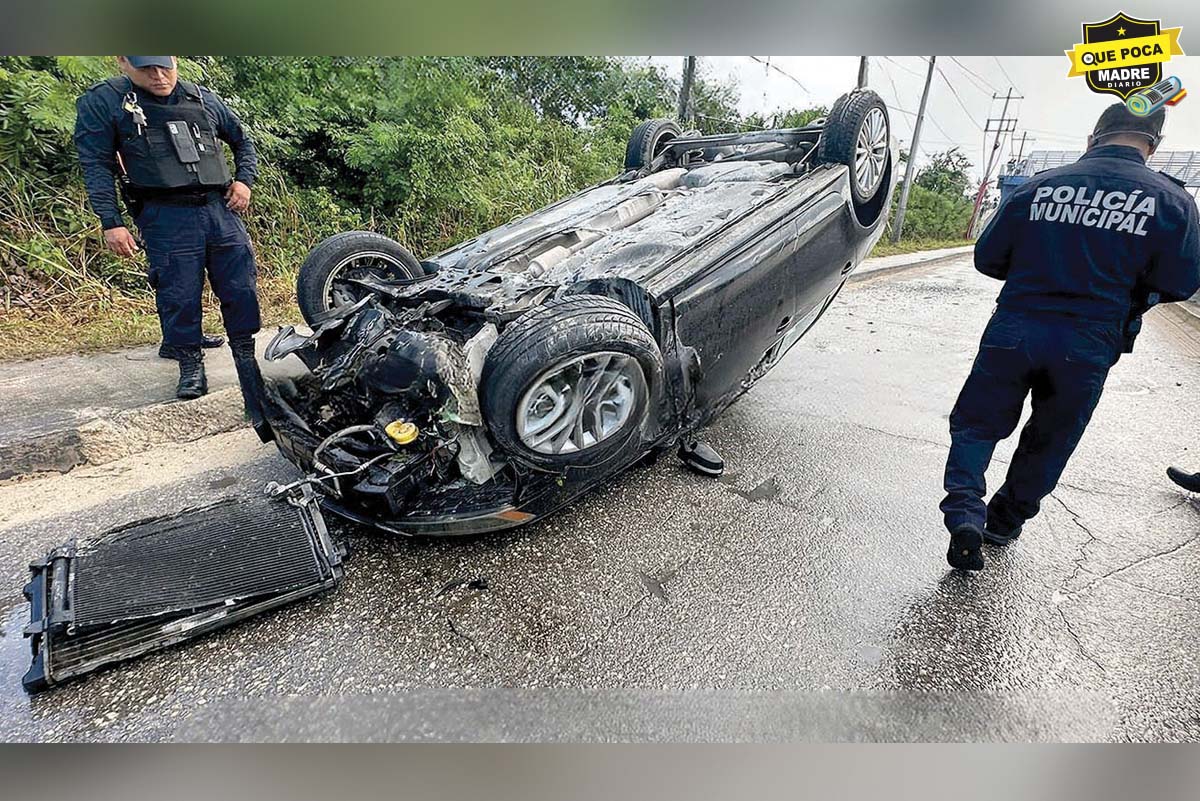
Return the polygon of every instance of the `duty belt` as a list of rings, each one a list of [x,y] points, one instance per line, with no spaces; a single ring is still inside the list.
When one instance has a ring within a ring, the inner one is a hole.
[[[221,190],[216,188],[200,191],[166,192],[159,194],[142,194],[138,196],[143,203],[155,202],[167,205],[190,206],[202,206],[215,199],[221,197]]]

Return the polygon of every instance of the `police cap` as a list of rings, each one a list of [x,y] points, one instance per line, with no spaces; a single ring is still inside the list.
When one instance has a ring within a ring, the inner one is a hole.
[[[126,58],[133,67],[139,69],[154,66],[160,67],[166,69],[172,69],[176,66],[172,56],[126,56]]]

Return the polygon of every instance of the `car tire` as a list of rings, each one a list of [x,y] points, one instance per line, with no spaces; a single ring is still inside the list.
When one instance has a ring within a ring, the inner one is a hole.
[[[578,294],[552,299],[507,325],[485,359],[480,385],[480,400],[484,419],[496,443],[511,457],[530,467],[554,471],[595,467],[626,451],[639,436],[662,378],[662,355],[654,338],[638,315],[617,300],[595,295]],[[583,392],[555,391],[578,376],[578,385],[590,388],[580,408],[569,403]],[[562,398],[567,405],[558,417],[542,412],[547,402],[553,412]],[[558,445],[563,435],[552,436],[557,424],[568,438]],[[550,438],[535,446],[537,436]],[[572,408],[581,409],[575,417],[569,416]]]
[[[681,135],[682,129],[676,121],[665,118],[647,120],[635,127],[628,142],[625,157],[625,170],[639,170],[649,166],[667,142]]]
[[[890,123],[886,106],[880,97],[872,90],[857,90],[838,97],[824,125],[817,154],[819,162],[845,164],[850,172],[850,187],[854,201],[859,204],[865,204],[872,200],[883,186],[890,156]]]
[[[326,239],[313,248],[300,268],[296,287],[299,309],[306,322],[311,325],[334,305],[333,282],[340,275],[354,269],[377,273],[391,280],[415,279],[424,276],[424,270],[414,255],[397,242],[378,233],[363,231],[352,231],[337,234]]]

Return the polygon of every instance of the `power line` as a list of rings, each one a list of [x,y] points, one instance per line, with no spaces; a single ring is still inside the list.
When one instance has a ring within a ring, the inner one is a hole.
[[[951,92],[967,116],[975,127],[982,131],[985,129],[976,120],[973,114],[968,108],[960,96],[952,83],[941,68],[937,67],[937,71],[940,76]]]
[[[1016,83],[1007,72],[1003,65],[997,57],[993,56],[992,58],[1000,69],[1005,78],[1009,83],[1011,85],[1019,91],[1019,88]]]
[[[775,64],[756,56],[747,56],[752,60],[764,65],[769,69],[773,69],[786,77],[802,89],[807,94],[811,97],[813,97],[812,93],[805,85],[789,72]]]
[[[1075,134],[1071,134],[1059,131],[1056,131],[1025,126],[1027,130],[1038,133],[1050,136],[1056,136],[1060,138],[1074,139],[1076,140],[1081,139],[1083,135],[1077,133]]]
[[[930,121],[946,139],[947,143],[948,142],[954,145],[955,141],[933,116],[931,111],[926,110],[926,115]],[[885,70],[883,70],[892,86],[895,96],[899,101],[899,94],[895,83],[891,75]],[[895,110],[913,117],[918,116],[913,112],[897,107]],[[902,65],[899,65],[895,60],[885,56],[884,59],[898,67],[905,69]]]
[[[923,80],[924,76],[918,72],[909,68],[892,58],[884,55],[882,58],[902,70]]]
[[[893,94],[896,100],[900,101],[900,94],[893,78],[890,72],[881,68],[881,70],[887,78],[893,90]]]
[[[950,57],[951,61],[970,77],[975,79],[973,85],[978,88],[986,94],[991,94],[998,93],[1000,90],[976,72],[972,70],[955,57]]]

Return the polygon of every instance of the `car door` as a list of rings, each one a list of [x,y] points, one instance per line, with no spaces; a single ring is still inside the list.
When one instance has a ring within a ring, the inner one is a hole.
[[[729,246],[674,296],[674,308],[678,342],[697,351],[701,376],[695,387],[695,406],[705,413],[719,411],[765,372],[808,326],[845,279],[853,265],[847,225],[852,224],[836,173],[816,191],[810,192],[741,241],[725,243]]]

